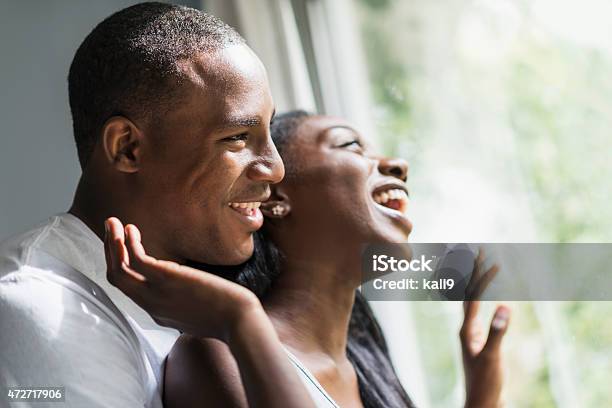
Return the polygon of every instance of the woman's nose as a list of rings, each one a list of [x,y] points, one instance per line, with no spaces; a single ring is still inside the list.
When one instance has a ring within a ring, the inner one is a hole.
[[[408,169],[408,162],[400,158],[381,158],[379,161],[379,172],[385,175],[394,177],[399,179],[403,181],[407,181]]]

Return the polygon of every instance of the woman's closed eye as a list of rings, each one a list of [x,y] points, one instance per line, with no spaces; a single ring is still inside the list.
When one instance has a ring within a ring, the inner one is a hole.
[[[362,152],[363,150],[363,146],[362,142],[358,139],[352,139],[354,140],[347,141],[336,146],[338,148],[343,148],[351,150],[358,152]]]

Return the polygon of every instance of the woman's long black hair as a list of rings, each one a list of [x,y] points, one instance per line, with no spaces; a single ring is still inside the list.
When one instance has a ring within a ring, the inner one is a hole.
[[[415,407],[400,383],[392,365],[384,336],[369,305],[360,292],[356,291],[349,329],[349,336],[347,346],[347,356],[355,368],[359,383],[360,395],[365,408],[393,407]],[[280,273],[282,255],[266,234],[265,227],[254,235],[255,247],[254,255],[235,277],[236,281],[250,289],[262,300]],[[301,121],[312,115],[304,111],[292,111],[277,116],[271,126],[272,138],[282,157],[283,150],[294,136]],[[285,162],[289,174],[292,164]]]

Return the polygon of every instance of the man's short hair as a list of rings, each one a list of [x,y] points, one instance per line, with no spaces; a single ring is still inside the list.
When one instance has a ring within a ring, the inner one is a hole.
[[[97,25],[78,48],[70,67],[68,79],[70,105],[72,114],[74,135],[81,167],[85,167],[106,120],[115,115],[148,119],[162,114],[176,96],[184,75],[177,64],[201,53],[212,52],[233,44],[243,44],[244,40],[235,30],[216,17],[195,9],[175,5],[153,2],[147,2],[128,7],[110,16]]]

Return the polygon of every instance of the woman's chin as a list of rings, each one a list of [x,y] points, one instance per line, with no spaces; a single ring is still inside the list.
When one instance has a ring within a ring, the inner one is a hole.
[[[405,212],[383,206],[375,203],[370,211],[372,215],[372,223],[374,226],[373,230],[377,231],[381,237],[383,242],[394,243],[399,243],[406,242],[412,230],[412,224]]]
[[[385,219],[379,221],[375,229],[377,241],[381,243],[404,243],[408,241],[412,229],[412,225],[406,217],[392,219],[385,217]]]
[[[389,244],[404,243],[408,242],[409,235],[401,229],[388,225],[383,228],[376,228],[374,234],[370,235],[366,242],[369,244]]]

